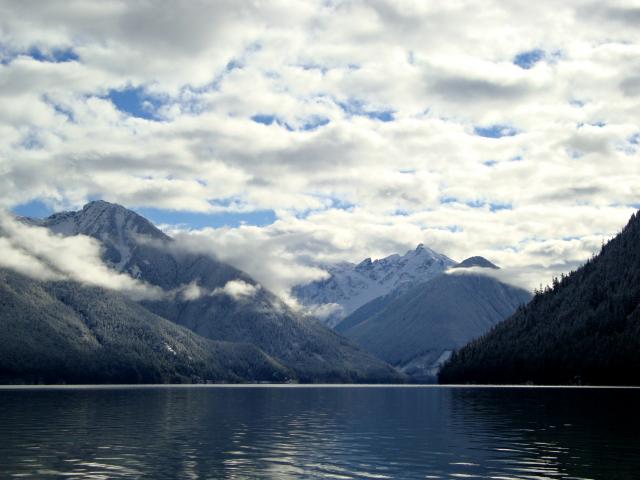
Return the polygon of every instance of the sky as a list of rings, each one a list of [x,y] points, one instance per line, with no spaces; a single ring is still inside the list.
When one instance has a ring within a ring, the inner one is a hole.
[[[505,268],[517,283],[532,288],[578,266],[621,229],[640,202],[640,1],[536,1],[278,1],[100,2],[95,1],[0,2],[0,207],[21,215],[43,216],[55,211],[77,209],[89,200],[104,199],[136,210],[173,235],[247,271],[266,286],[285,297],[292,285],[323,277],[322,264],[402,253],[422,243],[457,260],[480,254]]]

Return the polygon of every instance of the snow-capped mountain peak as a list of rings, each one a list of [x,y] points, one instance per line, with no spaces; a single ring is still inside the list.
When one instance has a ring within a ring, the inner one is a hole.
[[[393,254],[383,258],[374,260],[367,258],[357,264],[344,262],[324,267],[331,276],[326,279],[295,287],[293,293],[303,305],[316,309],[323,305],[332,304],[340,306],[332,310],[333,314],[323,320],[332,327],[343,318],[374,298],[387,294],[394,290],[404,288],[430,280],[455,264],[453,260],[428,248],[423,244],[419,244],[415,249],[407,252],[403,255]]]
[[[131,251],[135,247],[141,236],[164,241],[170,239],[145,218],[122,206],[101,200],[97,200],[86,204],[81,210],[60,212],[43,219],[24,219],[30,223],[45,227],[55,233],[66,236],[82,234],[93,237],[101,241],[105,248],[105,260],[118,270],[122,270],[131,257]]]

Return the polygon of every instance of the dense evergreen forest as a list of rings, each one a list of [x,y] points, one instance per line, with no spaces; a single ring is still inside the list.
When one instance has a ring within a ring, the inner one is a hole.
[[[211,381],[239,382],[254,381],[284,381],[293,375],[288,369],[253,345],[211,341],[155,315],[119,294],[70,282],[38,282],[8,270],[0,269],[0,379],[0,383],[201,383]]]
[[[439,383],[518,384],[527,383],[548,384],[640,385],[640,213],[635,213],[622,232],[602,247],[601,252],[576,271],[553,281],[551,286],[536,292],[532,301],[485,335],[456,352],[440,372]]]

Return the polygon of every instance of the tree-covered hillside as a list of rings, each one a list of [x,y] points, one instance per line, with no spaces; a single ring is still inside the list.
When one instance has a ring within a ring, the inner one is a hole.
[[[603,246],[601,252],[576,271],[559,279],[554,279],[552,286],[536,294],[531,302],[486,335],[470,343],[455,354],[442,370],[439,377],[440,383],[478,383],[593,384],[640,385],[640,214],[636,213],[619,235]]]
[[[215,342],[201,337],[186,329],[155,315],[121,295],[96,288],[83,287],[73,282],[38,282],[7,270],[0,270],[0,383],[186,383],[210,381],[284,381],[293,374],[288,369],[254,346],[241,343]]]

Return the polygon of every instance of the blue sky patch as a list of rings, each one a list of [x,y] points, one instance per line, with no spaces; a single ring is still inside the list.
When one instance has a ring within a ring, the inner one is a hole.
[[[33,58],[38,61],[47,62],[61,63],[74,61],[78,61],[79,57],[73,50],[69,48],[65,49],[54,49],[49,52],[44,52],[37,48],[31,48],[27,54]]]
[[[516,55],[513,60],[514,64],[524,69],[530,69],[537,63],[545,58],[545,52],[540,49],[533,49],[533,50],[522,52]]]
[[[12,61],[15,56],[7,46],[1,43],[0,44],[0,65],[6,65],[8,64]]]
[[[499,138],[507,136],[514,136],[519,132],[514,128],[509,126],[503,125],[492,125],[485,127],[478,126],[474,127],[474,133],[479,136],[489,138]]]
[[[348,210],[353,208],[356,206],[355,204],[345,200],[337,198],[331,198],[331,204],[329,208],[333,209]]]
[[[396,209],[393,213],[392,215],[395,216],[399,216],[406,217],[410,215],[409,211],[402,209]]]
[[[57,103],[51,98],[45,94],[42,98],[43,101],[54,109],[55,112],[62,115],[66,117],[68,121],[72,122],[76,121],[72,110],[64,105]]]
[[[37,131],[34,129],[30,129],[23,137],[20,143],[21,147],[27,150],[37,150],[42,149],[43,145]]]
[[[227,64],[225,68],[226,73],[231,72],[234,70],[241,69],[244,67],[244,63],[240,60],[232,59]]]
[[[315,70],[319,71],[322,75],[325,75],[328,71],[329,69],[325,66],[319,64],[311,63],[307,63],[300,65],[302,69],[310,71]]]
[[[34,200],[29,202],[15,206],[11,210],[15,215],[27,217],[40,218],[44,218],[54,213],[54,210],[43,202],[39,200]]]
[[[196,229],[207,227],[237,227],[244,224],[263,227],[274,223],[277,217],[273,210],[261,210],[250,212],[232,212],[200,213],[168,210],[153,208],[134,208],[132,209],[155,224],[184,225]],[[54,213],[52,208],[40,200],[34,200],[29,202],[15,206],[10,210],[16,215],[37,218],[44,218]]]
[[[496,212],[502,210],[510,210],[513,208],[511,204],[507,203],[493,202],[488,202],[484,200],[480,199],[476,199],[468,201],[462,202],[458,199],[454,197],[445,197],[440,197],[440,203],[442,204],[465,203],[463,204],[471,208],[484,208],[488,206],[491,212]]]
[[[394,121],[394,110],[388,110],[368,109],[362,101],[354,99],[350,99],[345,102],[337,102],[341,109],[349,116],[365,116],[375,120],[386,122]]]
[[[488,161],[484,161],[483,164],[488,167],[492,167],[498,163],[496,160],[486,160]]]
[[[599,120],[597,121],[591,122],[585,123],[587,122],[580,122],[576,123],[576,129],[580,129],[586,126],[589,127],[593,127],[602,128],[606,126],[608,124],[604,121]]]
[[[491,212],[496,212],[502,210],[512,210],[513,208],[514,207],[510,204],[506,203],[489,203],[489,207]]]
[[[466,205],[472,208],[481,208],[485,206],[486,202],[482,200],[476,200],[473,200],[465,202]]]
[[[330,121],[328,118],[316,116],[313,116],[305,122],[302,126],[302,130],[311,131],[326,125],[330,123]]]
[[[49,51],[45,51],[35,47],[31,48],[26,51],[14,51],[5,46],[0,44],[0,64],[5,65],[9,64],[17,57],[21,55],[30,57],[37,61],[42,62],[60,63],[78,61],[80,59],[76,52],[72,48],[57,49],[53,49]]]
[[[62,105],[54,103],[50,103],[54,109],[56,113],[63,115],[67,118],[67,120],[71,122],[75,122],[75,118],[72,110]]]
[[[286,122],[282,120],[275,115],[269,114],[257,114],[250,117],[252,121],[268,126],[274,124],[274,123],[285,128],[290,131],[295,131],[296,129]],[[312,131],[317,129],[330,123],[329,118],[317,116],[312,116],[305,121],[300,127],[299,130],[308,131]]]
[[[394,112],[390,110],[384,110],[382,111],[375,111],[365,112],[365,115],[373,119],[379,120],[385,122],[390,122],[394,120]]]
[[[107,97],[115,106],[118,110],[131,116],[151,120],[160,120],[156,112],[164,103],[160,97],[148,94],[143,87],[129,87],[121,90],[110,90]]]
[[[277,125],[285,128],[289,131],[294,131],[294,129],[287,123],[283,121],[275,115],[267,114],[256,114],[251,117],[251,120],[258,123],[269,126],[275,123]]]
[[[215,228],[224,227],[237,227],[244,224],[263,227],[274,223],[276,219],[276,213],[272,210],[262,210],[250,212],[227,212],[205,213],[189,212],[150,208],[136,208],[135,211],[157,225],[163,224],[176,225],[185,225],[191,228],[198,229],[206,227],[211,227]]]
[[[259,123],[266,125],[270,125],[277,121],[277,118],[273,115],[261,114],[257,114],[251,117],[251,118],[254,122]]]
[[[324,195],[312,195],[325,202],[325,206],[318,208],[310,208],[300,211],[295,214],[295,217],[299,219],[304,219],[308,217],[313,213],[322,212],[329,210],[335,209],[342,210],[349,210],[353,209],[356,205],[348,201],[335,197],[328,196]]]

